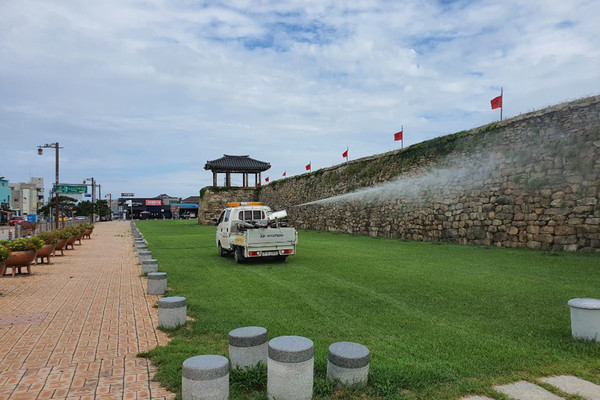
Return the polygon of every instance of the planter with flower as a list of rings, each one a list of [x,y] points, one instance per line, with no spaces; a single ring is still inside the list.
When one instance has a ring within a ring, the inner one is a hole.
[[[43,241],[36,237],[27,237],[25,238],[20,238],[9,241],[6,246],[11,252],[10,256],[5,263],[7,268],[12,266],[12,276],[14,277],[16,272],[21,273],[21,267],[27,267],[27,272],[31,275],[31,271],[30,267],[31,263],[35,261],[37,250],[43,246]]]
[[[88,223],[80,225],[85,229],[83,233],[83,237],[84,239],[87,238],[91,239],[91,235],[93,231],[95,225]]]
[[[74,250],[74,244],[77,239],[77,235],[80,233],[78,228],[76,227],[69,227],[67,228],[63,229],[69,233],[69,235],[65,248],[68,251],[70,246],[72,250],[73,248]]]
[[[85,230],[85,228],[81,225],[77,226],[72,227],[72,229],[77,231],[76,237],[76,241],[78,241],[78,244],[81,245],[81,240],[83,237]]]
[[[8,250],[4,244],[5,243],[0,243],[0,276],[3,276],[5,272],[6,268],[5,261],[9,258],[10,254],[11,253],[9,249]]]
[[[56,235],[58,239],[56,244],[55,245],[54,256],[56,256],[56,252],[59,251],[61,252],[61,255],[65,255],[63,250],[65,249],[67,243],[67,239],[71,236],[70,232],[69,232],[64,229],[58,229],[51,232]]]
[[[38,259],[43,265],[45,257],[48,263],[50,263],[50,256],[54,253],[56,244],[58,240],[58,234],[51,232],[42,232],[35,236],[40,239],[44,242],[42,247],[37,251],[36,260],[36,264],[38,263]]]

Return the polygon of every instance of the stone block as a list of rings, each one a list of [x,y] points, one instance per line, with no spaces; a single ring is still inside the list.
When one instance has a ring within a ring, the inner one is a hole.
[[[281,336],[270,340],[268,343],[268,364],[267,389],[269,400],[308,400],[312,398],[314,374],[314,346],[312,340],[299,336]]]
[[[148,272],[147,290],[147,294],[152,295],[162,295],[166,292],[167,286],[167,272]]]
[[[189,358],[184,361],[182,368],[182,400],[227,400],[229,396],[229,362],[227,358],[215,355],[202,355]]]
[[[590,298],[578,298],[569,300],[568,304],[570,308],[572,334],[573,338],[600,342],[600,299]]]
[[[370,354],[368,349],[363,345],[351,342],[338,342],[331,345],[328,350],[328,357],[327,376],[329,380],[339,382],[345,386],[364,386],[367,384],[370,359]]]
[[[153,272],[158,272],[158,261],[155,259],[147,259],[142,261],[142,274],[147,274]]]
[[[187,315],[187,307],[186,298],[177,296],[172,297],[167,297],[159,299],[158,304],[158,326],[165,328],[176,328],[185,324]]]
[[[142,250],[138,251],[138,258],[140,265],[144,260],[148,260],[152,258],[152,256],[151,251],[145,250]]]
[[[268,344],[267,329],[262,327],[250,326],[235,329],[229,332],[229,357],[232,368],[243,368],[254,367],[260,363],[267,364],[268,348]]]

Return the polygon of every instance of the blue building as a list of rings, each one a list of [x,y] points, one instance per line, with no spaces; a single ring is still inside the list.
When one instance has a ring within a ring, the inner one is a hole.
[[[0,177],[0,223],[4,224],[8,223],[10,216],[11,194],[11,190],[8,184],[8,179],[7,181],[4,177]]]

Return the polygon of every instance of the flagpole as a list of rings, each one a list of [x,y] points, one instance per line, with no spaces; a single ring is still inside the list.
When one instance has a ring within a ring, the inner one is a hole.
[[[501,87],[501,105],[500,109],[501,107],[500,121],[502,121],[503,117],[502,118],[503,110],[503,87]]]
[[[401,125],[402,138],[401,143],[401,149],[403,149],[403,140],[404,134],[403,129],[403,125]]]

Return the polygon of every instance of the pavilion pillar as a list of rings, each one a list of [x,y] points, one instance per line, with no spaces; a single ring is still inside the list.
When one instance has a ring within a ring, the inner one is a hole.
[[[213,186],[216,187],[218,186],[217,173],[216,171],[213,171]]]
[[[225,185],[226,187],[230,187],[231,185],[231,174],[232,173],[228,172],[226,174],[226,180]]]
[[[262,180],[261,176],[261,172],[259,172],[258,175],[258,179],[259,185],[261,184]]]

